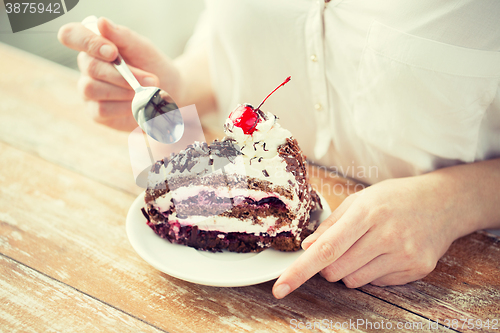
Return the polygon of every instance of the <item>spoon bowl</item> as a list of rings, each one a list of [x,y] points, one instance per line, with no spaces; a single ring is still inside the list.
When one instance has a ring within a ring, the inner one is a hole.
[[[134,117],[138,124],[145,133],[156,141],[167,144],[171,144],[179,141],[184,132],[184,123],[181,114],[177,105],[168,93],[156,87],[145,87],[141,86],[121,56],[119,54],[113,63],[113,65],[135,91],[135,95],[132,101],[132,112]],[[97,16],[89,16],[81,22],[87,28],[98,35],[100,35],[97,24]]]
[[[176,104],[168,94],[159,88],[151,87],[140,87],[137,91],[132,103],[132,109],[133,115],[140,127],[151,137],[157,141],[162,143],[171,144],[180,140],[184,131],[184,124],[182,116]]]

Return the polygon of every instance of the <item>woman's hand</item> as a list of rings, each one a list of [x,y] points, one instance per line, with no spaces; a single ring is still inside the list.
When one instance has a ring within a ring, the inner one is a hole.
[[[454,240],[477,229],[475,209],[468,209],[474,202],[467,199],[469,195],[460,195],[460,186],[468,187],[458,180],[454,183],[448,183],[459,175],[438,171],[427,175],[383,181],[348,197],[314,233],[303,241],[302,246],[306,252],[279,277],[272,290],[276,298],[284,297],[318,272],[330,282],[342,280],[348,288],[355,288],[370,283],[380,286],[402,284],[423,278],[434,269],[439,258],[443,255]]]
[[[134,130],[137,126],[131,111],[131,102],[134,96],[134,91],[117,71],[111,63],[120,53],[129,66],[141,85],[159,87],[166,91],[179,103],[182,99],[183,84],[181,81],[179,71],[172,61],[165,56],[148,40],[123,26],[116,25],[101,17],[98,21],[98,26],[102,36],[98,36],[79,23],[72,23],[64,25],[59,31],[58,38],[62,44],[80,52],[77,59],[79,68],[82,74],[78,83],[79,92],[86,101],[88,110],[95,121],[120,130]]]

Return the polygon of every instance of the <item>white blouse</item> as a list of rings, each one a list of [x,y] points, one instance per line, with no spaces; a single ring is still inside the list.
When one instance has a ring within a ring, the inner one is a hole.
[[[417,175],[442,167],[500,157],[500,0],[414,0],[410,1],[390,0],[333,0],[326,3],[322,0],[206,0],[206,10],[190,43],[191,47],[204,42],[208,43],[212,78],[219,106],[218,127],[222,125],[229,112],[241,103],[259,104],[262,99],[288,76],[293,80],[269,98],[262,108],[279,116],[281,125],[291,131],[310,160],[335,169],[347,176],[369,183],[374,183],[389,178]]]

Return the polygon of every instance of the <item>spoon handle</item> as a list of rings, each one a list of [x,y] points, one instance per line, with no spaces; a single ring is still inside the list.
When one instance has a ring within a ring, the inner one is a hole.
[[[137,80],[130,70],[130,69],[125,62],[119,53],[117,57],[113,62],[114,66],[118,71],[135,91],[142,88]],[[101,34],[98,28],[97,23],[98,18],[95,16],[89,16],[82,21],[82,24],[87,28],[96,34],[101,36]]]

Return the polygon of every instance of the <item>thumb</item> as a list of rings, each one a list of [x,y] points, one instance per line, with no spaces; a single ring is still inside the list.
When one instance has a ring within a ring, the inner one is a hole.
[[[146,71],[149,72],[154,72],[158,71],[158,67],[168,61],[165,55],[146,38],[124,26],[114,24],[111,20],[101,17],[97,22],[99,30],[103,36],[116,45],[121,55],[128,64]]]
[[[302,242],[301,247],[306,250],[328,229],[339,220],[355,200],[356,194],[347,197],[333,213],[325,220],[321,223],[314,233],[305,238]]]

